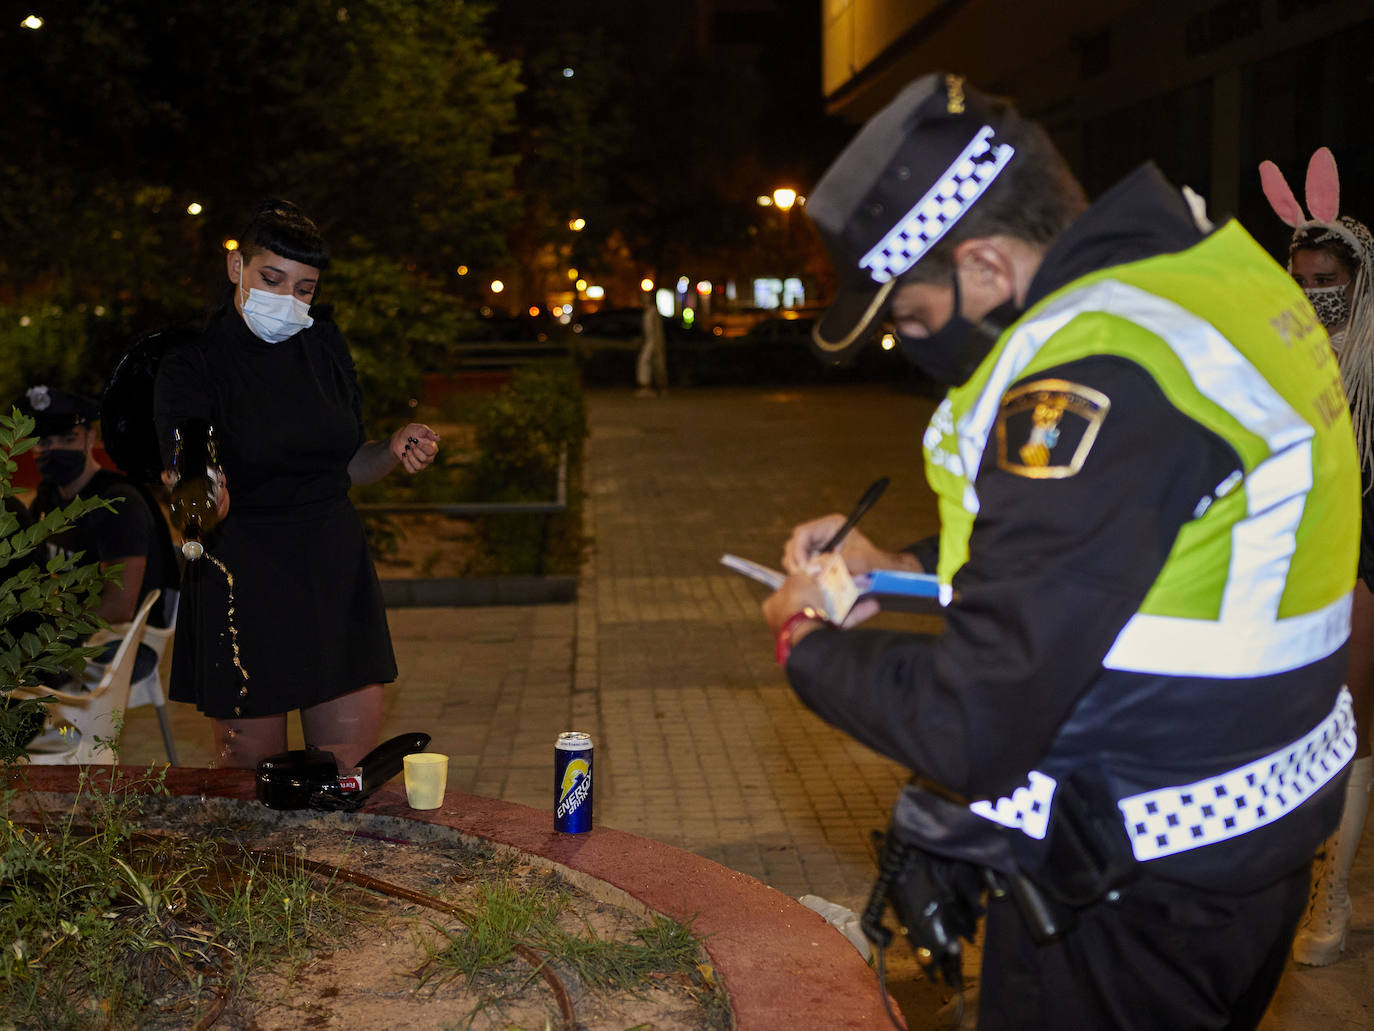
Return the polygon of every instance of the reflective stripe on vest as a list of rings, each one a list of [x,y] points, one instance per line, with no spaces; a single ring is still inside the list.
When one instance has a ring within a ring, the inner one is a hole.
[[[1280,819],[1333,779],[1352,758],[1358,746],[1351,696],[1344,686],[1331,713],[1306,734],[1275,751],[1236,768],[1186,785],[1159,788],[1121,798],[1117,804],[1136,859],[1143,862],[1231,839]],[[1041,841],[1048,831],[1057,781],[1038,771],[1030,771],[1028,784],[1006,797],[970,804],[970,812]]]
[[[1103,313],[1129,322],[1163,341],[1183,364],[1196,390],[1266,444],[1269,454],[1244,477],[1246,508],[1243,516],[1231,529],[1230,563],[1219,612],[1214,620],[1136,613],[1123,628],[1104,661],[1105,667],[1143,673],[1221,677],[1259,677],[1300,667],[1330,655],[1349,635],[1350,596],[1346,593],[1316,610],[1279,619],[1279,609],[1297,545],[1296,534],[1313,480],[1313,428],[1265,378],[1244,354],[1204,319],[1171,300],[1109,277],[1069,291],[1014,328],[996,352],[993,366],[968,411],[956,421],[953,407],[941,413],[957,434],[958,462],[946,461],[943,474],[963,475],[962,502],[969,528],[979,509],[973,482],[1005,394],[1057,333],[1082,314]],[[951,574],[941,562],[942,602],[949,603]],[[938,449],[941,441],[927,436],[927,455]]]

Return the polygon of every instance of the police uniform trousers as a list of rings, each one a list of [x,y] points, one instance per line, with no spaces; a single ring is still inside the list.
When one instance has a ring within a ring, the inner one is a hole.
[[[1099,902],[1079,912],[1077,926],[1057,941],[1036,946],[1013,902],[1008,899],[989,901],[978,1005],[978,1028],[983,1031],[1240,1031],[1257,1027],[1275,991],[1308,896],[1311,869],[1309,864],[1253,894],[1233,895],[1197,889],[1142,874],[1119,889],[1117,900]]]

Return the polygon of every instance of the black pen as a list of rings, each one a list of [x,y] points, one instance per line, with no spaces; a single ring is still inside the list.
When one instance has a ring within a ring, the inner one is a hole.
[[[884,492],[890,481],[889,477],[881,477],[867,488],[846,520],[828,542],[820,549],[818,553],[831,553],[838,549],[847,535]]]

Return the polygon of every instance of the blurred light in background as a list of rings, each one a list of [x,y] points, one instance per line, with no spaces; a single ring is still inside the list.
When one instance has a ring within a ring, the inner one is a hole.
[[[712,287],[711,281],[701,280],[696,285],[696,290],[699,295],[707,295],[711,293]]]
[[[570,229],[575,232],[582,231],[585,227],[586,223],[584,219],[580,217],[577,217],[570,220],[568,224]]]
[[[641,280],[640,285],[641,290],[646,293],[654,290],[655,285],[653,280],[647,277]]]
[[[660,315],[667,319],[675,315],[675,295],[671,290],[661,288],[655,292],[655,306]]]
[[[469,271],[469,267],[465,265],[459,265],[456,270],[456,274],[461,277],[467,275]]]
[[[42,27],[44,23],[42,18],[34,14],[30,14],[21,22],[21,26],[32,30],[36,30]]]
[[[231,238],[223,240],[223,248],[227,251],[233,251],[238,249],[239,245],[238,240]]]
[[[880,343],[881,348],[888,351],[892,350],[896,345],[896,340],[894,334],[890,333],[885,333],[882,337]]]
[[[586,287],[585,291],[586,295],[589,299],[598,300],[603,298],[605,294],[604,287],[597,285],[591,285]]]
[[[788,188],[779,188],[774,190],[772,195],[773,203],[781,210],[785,212],[790,210],[796,201],[798,196],[795,190]]]
[[[500,279],[491,281],[490,288],[493,293],[501,293],[504,289],[504,284]]]
[[[575,289],[580,292],[586,290],[588,285],[586,279],[578,278],[575,284]]]
[[[201,204],[197,202],[193,202],[187,206],[186,210],[188,214],[193,216],[198,215],[202,212],[203,209]]]

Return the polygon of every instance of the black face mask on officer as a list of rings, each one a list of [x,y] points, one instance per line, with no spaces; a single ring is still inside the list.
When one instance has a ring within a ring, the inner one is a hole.
[[[46,448],[35,456],[35,464],[42,480],[63,488],[80,477],[86,466],[86,453],[83,449],[60,448]]]
[[[961,295],[957,271],[952,272],[953,303],[952,314],[943,326],[923,337],[907,336],[896,330],[894,334],[900,349],[908,361],[935,382],[950,387],[959,386],[966,382],[1005,331],[1023,312],[1010,299],[991,311],[976,323],[971,322],[961,314]]]

